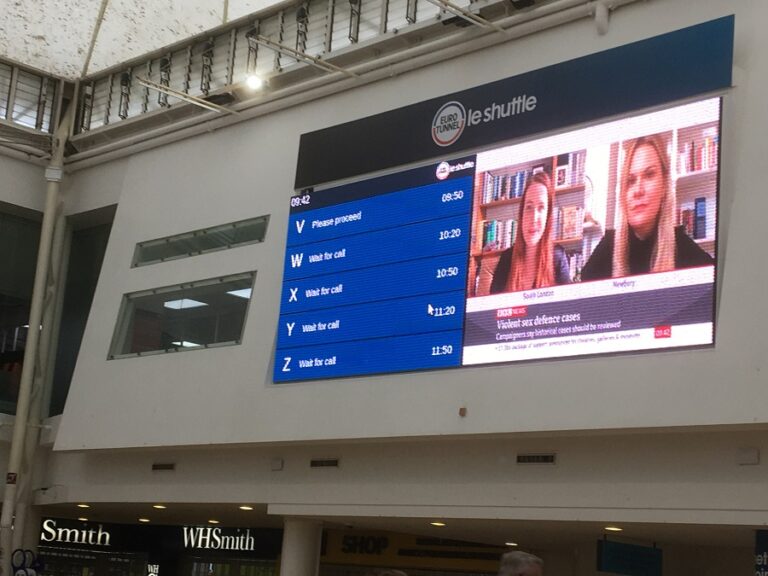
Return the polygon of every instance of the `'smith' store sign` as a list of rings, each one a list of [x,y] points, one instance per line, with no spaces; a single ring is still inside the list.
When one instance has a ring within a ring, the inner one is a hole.
[[[97,528],[84,528],[80,529],[69,527],[58,527],[55,519],[47,519],[43,522],[40,538],[40,542],[51,543],[55,542],[57,543],[102,546],[110,546],[110,540],[111,536],[109,532],[103,528],[103,525],[99,524]]]

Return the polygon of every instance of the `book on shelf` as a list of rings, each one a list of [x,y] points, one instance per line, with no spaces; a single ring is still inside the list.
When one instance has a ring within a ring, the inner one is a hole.
[[[719,150],[719,137],[716,135],[709,135],[704,137],[701,141],[692,140],[684,143],[678,155],[678,175],[684,175],[701,171],[708,171],[716,168],[718,164]]]
[[[570,280],[573,282],[579,282],[581,278],[581,272],[584,262],[583,254],[579,251],[566,252],[569,269]]]
[[[694,224],[693,239],[704,239],[706,236],[706,212],[707,208],[706,203],[706,198],[700,197],[695,199],[694,206]]]
[[[513,219],[508,219],[504,220],[487,220],[482,222],[482,246],[481,248],[483,252],[490,251],[505,250],[513,245],[517,229],[517,222]]]
[[[483,204],[488,204],[493,202],[521,197],[525,189],[525,186],[529,176],[529,170],[520,170],[519,171],[502,174],[498,174],[486,173],[484,183],[482,201]]]
[[[584,211],[582,206],[574,205],[565,206],[560,209],[561,214],[560,221],[561,223],[558,238],[564,239],[577,238],[582,237],[583,229]]]
[[[695,222],[693,205],[683,205],[680,209],[679,225],[683,226],[685,232],[689,237],[694,238],[694,220]]]
[[[559,189],[573,187],[583,184],[584,180],[584,173],[586,157],[586,150],[580,150],[566,154],[562,154],[556,157],[556,161],[554,177],[554,186]]]
[[[584,174],[586,155],[586,150],[580,150],[580,151],[569,153],[570,159],[570,186],[574,186],[581,185],[584,181]]]

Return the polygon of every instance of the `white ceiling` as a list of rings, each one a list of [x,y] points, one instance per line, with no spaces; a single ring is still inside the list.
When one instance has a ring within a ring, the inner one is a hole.
[[[123,62],[170,45],[228,22],[256,12],[277,3],[273,0],[72,0],[64,2],[53,0],[0,0],[0,58],[11,60],[51,74],[71,80],[90,75]]]

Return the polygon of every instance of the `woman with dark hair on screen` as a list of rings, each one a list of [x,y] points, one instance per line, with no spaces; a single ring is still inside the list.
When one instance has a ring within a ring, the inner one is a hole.
[[[570,282],[569,268],[564,250],[559,246],[554,245],[552,237],[554,194],[551,178],[546,172],[541,171],[531,176],[526,185],[519,207],[517,232],[513,246],[501,254],[493,276],[490,287],[491,294],[547,287],[557,284],[565,284]]]
[[[682,226],[675,227],[676,203],[670,179],[669,159],[663,138],[658,134],[636,138],[629,144],[621,174],[618,211],[615,230],[608,230],[583,268],[581,276],[583,280],[592,280],[671,270],[712,264],[714,260],[691,239],[687,235]]]

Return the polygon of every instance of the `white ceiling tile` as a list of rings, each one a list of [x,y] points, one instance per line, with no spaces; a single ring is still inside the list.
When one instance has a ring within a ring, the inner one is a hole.
[[[102,0],[0,0],[0,58],[8,59],[72,81],[82,76]],[[87,76],[202,33],[223,23],[224,0],[108,0],[104,18],[96,40]],[[227,17],[230,21],[262,10],[278,3],[274,0],[230,0]]]
[[[110,0],[95,47],[87,74],[93,74],[117,64],[169,45],[222,24],[223,12],[223,0],[157,0],[146,2],[138,2],[134,0]]]
[[[228,10],[228,20],[233,20],[252,14],[279,3],[274,0],[230,0]]]
[[[57,2],[53,0],[3,0],[0,4],[0,30],[5,31],[0,36],[0,55],[37,69],[59,76],[71,79],[80,77],[101,3],[101,0],[79,0],[72,2]]]

